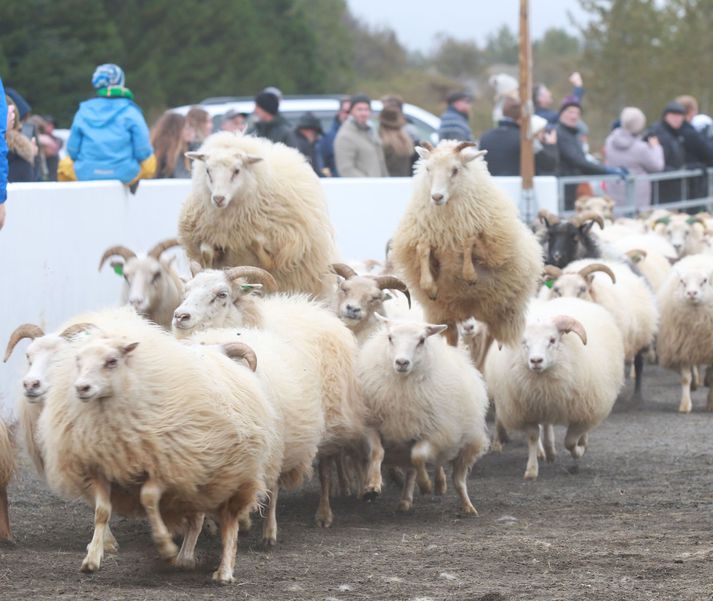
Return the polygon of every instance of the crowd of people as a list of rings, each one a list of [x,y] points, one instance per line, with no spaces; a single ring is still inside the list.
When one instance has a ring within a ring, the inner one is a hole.
[[[215,121],[206,110],[195,105],[184,115],[168,110],[150,130],[119,65],[98,65],[91,80],[96,95],[81,103],[72,124],[64,158],[59,160],[63,142],[54,134],[55,120],[49,115],[33,115],[29,103],[12,87],[0,91],[0,155],[7,145],[8,166],[0,166],[0,227],[4,218],[5,182],[118,179],[134,190],[139,180],[147,178],[190,178],[191,166],[184,153],[197,149],[213,131]],[[623,181],[607,182],[607,192],[620,204],[626,197],[625,176],[713,167],[713,118],[699,113],[696,99],[685,94],[665,106],[660,121],[647,129],[645,114],[636,107],[625,107],[616,119],[598,160],[589,152],[588,129],[583,118],[584,85],[578,72],[571,75],[572,92],[558,104],[545,84],[535,85],[532,98],[535,111],[528,128],[533,138],[536,174],[564,176],[619,175]],[[320,177],[409,177],[417,157],[418,134],[403,112],[403,99],[394,95],[381,98],[382,108],[375,121],[370,97],[361,94],[341,98],[339,108],[327,132],[318,118],[310,112],[303,114],[293,128],[280,112],[281,91],[269,86],[255,96],[254,115],[229,110],[219,121],[220,130],[257,135],[298,149]],[[488,151],[487,160],[490,172],[498,177],[520,175],[520,133],[522,108],[515,79],[503,76],[509,85],[496,101],[493,117],[495,126],[476,139],[469,124],[474,97],[464,90],[447,96],[447,107],[440,120],[438,138],[471,141]],[[652,203],[652,188],[658,202],[703,196],[707,189],[706,175],[693,178],[667,180],[653,186],[644,180],[635,182],[635,206],[641,210]],[[577,185],[565,186],[565,208],[573,208]]]

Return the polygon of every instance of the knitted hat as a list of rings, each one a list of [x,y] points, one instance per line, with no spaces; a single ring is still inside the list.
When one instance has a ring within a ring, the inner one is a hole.
[[[371,108],[371,100],[368,95],[360,94],[355,94],[350,99],[350,104],[349,111],[351,112],[352,109],[356,104],[365,103]]]
[[[323,134],[323,131],[320,120],[311,112],[307,112],[302,115],[297,123],[296,128],[297,130],[304,129],[309,129],[313,130],[319,134]]]
[[[255,104],[263,110],[271,115],[277,115],[279,108],[279,100],[278,96],[270,92],[260,92],[255,98]]]
[[[565,110],[570,107],[575,107],[580,109],[581,112],[582,108],[579,99],[575,96],[571,95],[564,98],[561,104],[559,111],[560,114]]]
[[[679,103],[675,101],[670,101],[665,107],[662,114],[664,116],[668,113],[672,113],[684,115],[686,114],[685,108]]]
[[[460,91],[449,94],[445,101],[450,105],[460,100],[466,99],[472,102],[473,100],[473,96],[465,91]]]
[[[402,113],[397,108],[387,106],[383,108],[379,116],[379,121],[381,126],[388,129],[400,129],[407,123]]]
[[[92,86],[96,89],[107,88],[105,87],[116,86],[123,87],[125,83],[125,76],[123,70],[118,66],[114,64],[103,64],[96,68],[92,77]]]
[[[639,109],[635,107],[627,107],[622,110],[620,117],[621,128],[634,135],[641,133],[644,129],[646,124],[646,118],[643,112]]]

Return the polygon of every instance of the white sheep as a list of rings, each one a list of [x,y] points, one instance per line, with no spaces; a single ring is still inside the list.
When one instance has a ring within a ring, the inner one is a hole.
[[[259,266],[272,272],[282,291],[320,295],[325,292],[323,279],[329,272],[329,265],[337,259],[332,225],[329,219],[323,190],[314,171],[299,152],[282,144],[274,144],[267,139],[222,132],[210,136],[198,151],[186,153],[193,161],[193,189],[183,206],[179,221],[179,237],[190,258],[205,267]]]
[[[658,291],[671,268],[671,264],[677,257],[674,249],[668,242],[659,236],[649,233],[650,234],[628,236],[612,243],[611,248],[623,257],[627,257],[635,266],[649,284],[654,292]]]
[[[331,462],[337,458],[343,449],[354,449],[367,465],[361,494],[368,498],[380,494],[382,483],[380,468],[383,452],[378,435],[366,422],[366,412],[354,365],[358,348],[355,338],[346,326],[326,307],[304,295],[273,294],[263,298],[243,291],[243,287],[255,284],[262,285],[267,292],[275,292],[276,284],[271,275],[260,268],[250,267],[236,267],[226,271],[206,270],[198,273],[186,284],[184,301],[176,310],[173,326],[177,338],[185,338],[202,329],[234,327],[255,327],[288,336],[305,361],[315,361],[318,366],[322,388],[323,407],[326,418],[326,434],[319,447],[319,473],[321,485],[320,503],[316,517],[317,524],[325,528],[332,524],[333,518],[329,499],[331,484]]]
[[[463,351],[448,345],[443,337],[435,336],[447,326],[412,322],[394,321],[378,316],[387,326],[376,332],[362,347],[359,356],[359,373],[371,419],[378,429],[388,453],[387,460],[407,469],[407,475],[399,510],[408,511],[412,507],[414,485],[417,479],[421,492],[430,492],[431,484],[426,469],[427,462],[438,466],[452,462],[452,480],[465,514],[477,514],[468,496],[466,478],[471,466],[489,447],[485,421],[488,400],[482,378]]]
[[[0,418],[0,541],[11,540],[12,536],[9,519],[9,505],[7,491],[7,487],[15,471],[15,461],[14,428]]]
[[[705,217],[691,216],[687,214],[670,214],[670,215],[660,218],[654,223],[653,231],[671,243],[675,250],[678,258],[693,254],[697,254],[703,251],[705,247],[703,239],[707,231]]]
[[[239,518],[254,510],[266,491],[266,482],[275,479],[283,449],[276,433],[276,415],[255,375],[214,349],[184,346],[152,324],[136,316],[126,321],[120,331],[96,334],[83,341],[75,355],[57,364],[38,427],[44,444],[47,480],[53,489],[72,498],[88,490],[95,498],[95,531],[82,566],[83,571],[98,570],[103,554],[103,534],[112,512],[114,486],[122,487],[134,503],[138,500],[148,518],[160,555],[181,565],[192,566],[194,557],[178,553],[167,524],[187,519],[188,527],[183,547],[192,550],[206,511],[215,513],[220,520],[224,554],[212,579],[222,582],[233,582]]]
[[[127,247],[118,245],[108,248],[101,257],[99,268],[101,270],[106,261],[113,256],[121,256],[124,262],[112,261],[111,266],[117,273],[123,276],[125,283],[122,294],[122,302],[130,304],[137,312],[166,329],[170,329],[174,311],[182,299],[183,287],[182,280],[172,264],[173,259],[167,260],[161,257],[162,253],[179,244],[178,240],[170,239],[158,243],[144,255],[139,256]]]
[[[593,303],[574,298],[558,298],[547,302],[532,301],[522,340],[515,344],[491,349],[486,361],[485,374],[489,392],[494,399],[498,419],[507,429],[524,431],[528,435],[529,455],[524,478],[535,479],[538,475],[538,448],[541,424],[544,432],[544,447],[548,462],[555,459],[553,425],[566,425],[565,447],[576,460],[586,451],[587,433],[608,416],[624,381],[623,363],[624,347],[621,333],[613,318],[607,310]]]
[[[706,255],[689,255],[675,264],[657,295],[661,318],[657,346],[660,364],[664,367],[680,370],[681,374],[682,395],[679,407],[679,412],[688,413],[692,411],[691,392],[691,371],[694,366],[713,363],[713,257]],[[706,409],[713,412],[713,387],[709,387]]]
[[[535,237],[518,218],[516,206],[510,198],[499,189],[489,174],[483,156],[468,142],[441,141],[435,149],[416,147],[421,159],[417,165],[412,199],[393,237],[393,261],[412,293],[423,306],[427,321],[447,324],[446,337],[454,347],[458,339],[457,322],[473,316],[488,325],[490,335],[500,342],[511,342],[519,338],[524,322],[524,315],[528,300],[534,294],[542,265],[542,251]]]

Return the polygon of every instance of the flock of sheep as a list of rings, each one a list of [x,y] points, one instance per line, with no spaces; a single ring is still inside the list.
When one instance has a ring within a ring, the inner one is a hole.
[[[207,514],[220,529],[224,553],[213,580],[232,582],[239,530],[248,529],[255,510],[265,507],[261,535],[268,546],[277,542],[276,506],[279,490],[299,488],[317,464],[321,491],[315,519],[322,528],[334,522],[329,498],[337,491],[375,501],[382,489],[382,467],[390,467],[403,482],[399,511],[412,510],[414,490],[444,494],[448,464],[463,514],[477,514],[467,491],[467,472],[491,446],[485,422],[491,400],[497,417],[491,448],[499,451],[513,429],[526,432],[530,449],[524,478],[538,477],[538,459],[555,460],[554,425],[566,425],[565,447],[576,460],[585,453],[588,433],[609,414],[624,384],[626,365],[633,369],[639,397],[645,358],[682,371],[681,411],[691,411],[690,385],[703,385],[704,367],[713,363],[713,255],[707,237],[710,218],[658,212],[646,219],[612,221],[611,203],[605,198],[579,199],[577,216],[567,222],[545,212],[531,229],[519,221],[513,202],[492,181],[482,154],[472,144],[449,141],[419,147],[413,197],[387,249],[386,262],[340,263],[319,180],[297,151],[259,139],[218,132],[188,156],[194,161],[192,192],[183,206],[176,240],[162,241],[144,255],[118,245],[106,250],[100,260],[126,279],[123,306],[79,314],[48,334],[33,324],[21,324],[10,337],[5,360],[23,338],[31,339],[18,409],[19,431],[0,422],[0,539],[11,537],[6,489],[15,464],[15,439],[21,438],[38,472],[58,494],[94,506],[94,533],[81,567],[86,573],[99,569],[105,552],[118,549],[108,523],[113,512],[147,517],[160,556],[181,568],[195,567],[195,547]],[[191,261],[189,278],[181,275],[165,253],[180,243]]]

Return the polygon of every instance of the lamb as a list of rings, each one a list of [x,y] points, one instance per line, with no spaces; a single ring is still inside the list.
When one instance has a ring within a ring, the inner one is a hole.
[[[387,451],[387,460],[408,469],[399,510],[408,511],[412,508],[414,485],[417,480],[421,492],[431,492],[431,482],[425,467],[428,462],[440,466],[451,461],[453,483],[465,514],[478,514],[469,498],[466,485],[467,473],[478,458],[488,450],[488,439],[485,422],[488,401],[482,377],[471,364],[467,354],[460,349],[448,345],[443,337],[435,336],[447,326],[392,320],[376,315],[387,326],[376,332],[361,348],[358,369],[371,419],[376,424]]]
[[[713,363],[713,290],[711,283],[713,276],[713,257],[706,255],[691,255],[682,259],[674,265],[666,280],[658,292],[657,296],[661,317],[657,349],[661,366],[681,370],[682,395],[678,410],[683,413],[690,413],[692,409],[691,394],[691,371],[693,366]],[[713,411],[713,386],[708,391],[706,410]]]
[[[161,258],[162,253],[179,244],[178,240],[170,239],[158,243],[144,256],[139,256],[128,248],[120,245],[110,247],[102,255],[99,266],[100,271],[107,260],[115,255],[123,258],[123,262],[111,261],[112,268],[126,280],[122,296],[122,302],[128,302],[137,312],[166,329],[170,329],[174,311],[182,299],[183,287],[182,280],[172,265],[172,261]]]
[[[643,351],[653,343],[658,328],[658,313],[654,296],[642,278],[635,275],[626,264],[612,262],[595,262],[589,258],[569,264],[564,270],[550,267],[546,268],[550,276],[554,278],[552,288],[544,287],[541,291],[540,298],[573,297],[595,302],[609,311],[614,318],[623,336],[626,362],[635,366],[635,396],[640,396],[643,370]]]
[[[333,520],[329,497],[331,484],[331,463],[343,449],[354,449],[366,464],[365,482],[360,494],[366,498],[372,498],[380,494],[382,483],[380,468],[383,451],[378,435],[366,422],[366,410],[354,369],[357,347],[355,338],[339,319],[324,306],[304,295],[273,294],[263,298],[242,292],[243,282],[256,282],[269,292],[275,292],[276,282],[269,273],[259,268],[240,266],[226,271],[206,270],[197,274],[186,285],[184,302],[177,308],[174,319],[174,333],[179,339],[191,336],[194,332],[209,328],[250,327],[271,331],[283,336],[288,336],[305,361],[314,361],[320,374],[323,408],[326,419],[326,434],[319,447],[319,473],[321,485],[320,504],[317,511],[316,522],[320,527],[329,527]]]
[[[491,349],[486,362],[485,376],[489,392],[494,398],[497,418],[506,429],[527,432],[529,453],[524,479],[536,479],[538,475],[538,444],[541,424],[543,428],[545,453],[548,461],[555,461],[553,424],[566,425],[565,447],[575,459],[581,458],[586,449],[588,432],[608,416],[624,381],[623,363],[624,347],[622,336],[613,318],[607,310],[593,303],[574,298],[558,298],[547,302],[533,301],[529,311],[523,339],[516,344]]]
[[[602,252],[597,238],[591,231],[595,223],[604,229],[604,219],[595,212],[587,212],[579,214],[568,221],[562,221],[555,215],[546,211],[540,211],[539,216],[546,229],[543,233],[542,244],[546,259],[546,263],[561,268],[575,260],[585,258],[601,258]]]
[[[250,265],[264,268],[272,273],[283,291],[319,295],[325,294],[323,278],[329,273],[329,265],[337,259],[333,231],[319,179],[298,150],[265,139],[222,132],[210,136],[198,151],[186,153],[193,161],[193,189],[183,206],[179,220],[179,237],[190,258],[210,268]]]
[[[434,149],[427,146],[416,147],[421,158],[417,165],[412,199],[393,237],[393,255],[394,263],[414,295],[423,306],[427,321],[449,325],[445,335],[452,346],[458,344],[457,322],[473,316],[487,324],[491,335],[500,342],[517,340],[524,325],[524,313],[527,301],[534,292],[542,266],[541,250],[534,236],[518,218],[515,205],[494,183],[482,158],[485,152],[477,152],[471,143],[445,140]]]
[[[13,475],[15,468],[15,458],[14,435],[13,427],[6,423],[0,418],[0,541],[12,540],[12,536],[9,519],[9,507],[7,491],[7,486]]]
[[[226,353],[232,356],[238,343],[251,348],[258,357],[256,373],[278,414],[279,434],[284,443],[283,454],[280,463],[280,481],[268,482],[269,502],[267,517],[263,523],[263,542],[267,545],[275,545],[277,538],[276,508],[279,486],[292,491],[312,475],[312,463],[325,431],[325,417],[322,404],[322,383],[317,362],[304,360],[297,347],[288,336],[281,336],[272,332],[248,328],[213,329],[197,332],[188,340],[203,344],[222,345]]]
[[[185,551],[193,548],[206,512],[215,512],[220,519],[223,544],[222,560],[212,579],[232,583],[237,543],[238,519],[256,508],[266,491],[266,483],[276,477],[282,450],[276,427],[276,415],[255,374],[213,349],[184,346],[157,327],[135,316],[126,320],[122,329],[129,337],[120,336],[118,331],[106,331],[89,336],[72,355],[62,359],[53,372],[53,382],[38,424],[44,445],[48,484],[55,490],[67,496],[77,496],[89,490],[95,499],[95,531],[82,566],[83,571],[96,571],[103,557],[103,533],[112,512],[114,486],[120,487],[129,492],[129,501],[138,502],[145,511],[161,556],[181,566],[194,564]],[[168,526],[185,518],[189,524],[181,554],[171,539]]]

